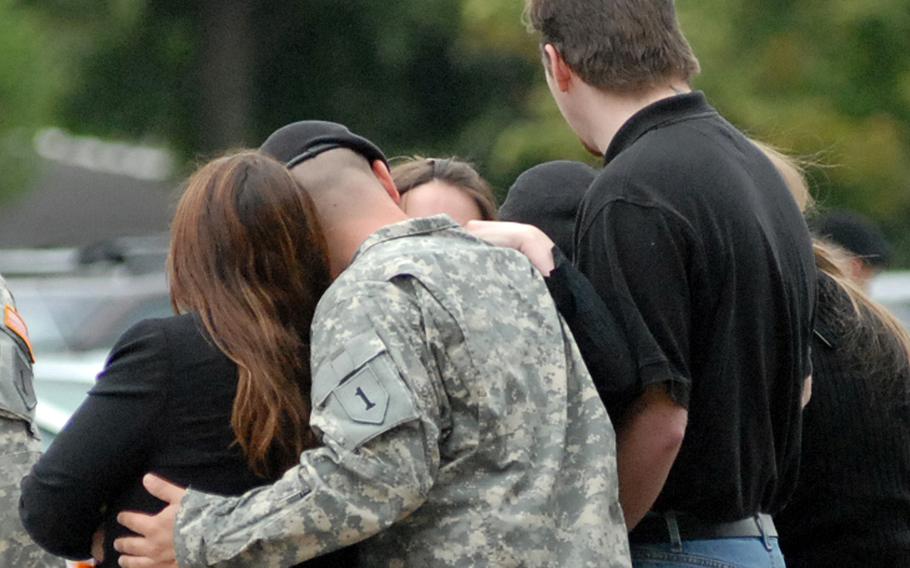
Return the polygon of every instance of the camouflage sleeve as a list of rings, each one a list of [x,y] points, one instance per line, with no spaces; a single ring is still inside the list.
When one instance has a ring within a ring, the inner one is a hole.
[[[288,566],[368,538],[416,510],[424,501],[434,481],[439,462],[440,400],[420,309],[408,294],[391,285],[377,285],[317,313],[313,334],[312,425],[321,436],[323,447],[303,453],[300,464],[290,470],[276,483],[234,498],[213,496],[190,490],[184,499],[177,523],[175,538],[179,566]]]
[[[5,567],[24,566],[36,568],[48,566],[63,566],[63,560],[50,555],[33,542],[20,521],[19,512],[20,481],[28,472],[40,455],[41,445],[39,440],[31,434],[28,424],[23,420],[0,414],[0,565]]]

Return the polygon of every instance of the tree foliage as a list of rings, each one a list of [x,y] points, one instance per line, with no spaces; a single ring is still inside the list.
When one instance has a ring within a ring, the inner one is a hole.
[[[306,117],[343,121],[378,142],[391,153],[455,154],[472,158],[502,192],[519,171],[541,161],[559,158],[589,159],[560,117],[545,87],[536,40],[521,23],[522,0],[400,0],[391,2],[306,0],[292,2],[133,0],[0,0],[0,109],[0,134],[53,121],[79,133],[168,144],[189,159],[232,146],[255,145],[281,124]],[[910,249],[910,230],[905,222],[910,206],[910,0],[681,0],[678,4],[683,27],[702,62],[703,73],[695,83],[729,119],[755,137],[819,163],[810,172],[823,207],[849,207],[873,216]]]
[[[459,3],[448,0],[385,3],[318,0],[261,3],[239,0],[227,4],[247,4],[249,17],[242,29],[249,37],[246,52],[225,53],[217,44],[225,23],[215,17],[225,4],[220,0],[180,3],[161,0],[123,0],[104,3],[84,2],[75,9],[70,1],[62,19],[70,24],[75,21],[96,40],[77,55],[81,81],[72,85],[62,104],[60,118],[73,130],[115,137],[148,138],[166,141],[189,157],[237,145],[255,145],[274,129],[296,119],[319,118],[348,123],[364,134],[375,138],[392,153],[457,151],[484,160],[489,153],[489,141],[502,126],[516,118],[521,97],[512,90],[515,84],[528,84],[535,68],[522,57],[473,48],[463,40]],[[230,95],[218,86],[239,75],[248,86],[243,126],[220,137],[210,136],[230,115],[232,108],[224,104]]]
[[[0,196],[12,194],[23,189],[32,177],[34,164],[28,159],[33,126],[48,122],[53,115],[55,103],[62,90],[59,69],[48,46],[53,40],[52,33],[42,25],[42,21],[34,14],[21,9],[8,0],[0,0],[0,82],[0,172],[4,173],[0,179]]]

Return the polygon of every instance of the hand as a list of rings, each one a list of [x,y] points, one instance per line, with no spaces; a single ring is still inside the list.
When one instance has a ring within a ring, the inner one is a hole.
[[[464,226],[465,230],[473,235],[494,245],[515,249],[525,255],[544,276],[548,276],[555,266],[552,250],[554,243],[547,235],[534,226],[509,222],[483,221],[471,220]]]
[[[172,484],[154,475],[148,474],[143,477],[143,485],[153,495],[169,504],[159,514],[152,516],[138,513],[122,512],[117,517],[118,522],[140,536],[118,538],[114,544],[115,549],[122,554],[119,560],[120,566],[126,568],[177,568],[174,538],[174,532],[181,501],[186,493],[186,489]]]
[[[805,379],[801,399],[801,408],[805,408],[809,403],[811,399],[812,395],[812,389],[813,385],[812,376],[811,374]]]
[[[92,536],[91,554],[97,563],[102,563],[104,559],[104,538],[105,534],[102,528],[99,528]]]

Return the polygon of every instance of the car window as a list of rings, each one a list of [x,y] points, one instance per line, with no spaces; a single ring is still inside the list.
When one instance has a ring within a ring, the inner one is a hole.
[[[905,302],[883,302],[883,305],[894,315],[900,320],[904,327],[910,330],[910,301]]]
[[[870,289],[870,296],[883,305],[897,317],[906,328],[910,329],[910,271],[891,271],[882,273],[871,282]]]
[[[78,301],[74,299],[68,300],[48,298],[30,294],[17,294],[16,299],[17,309],[26,323],[31,341],[38,356],[42,353],[66,350],[70,348],[67,331],[85,320],[93,309],[94,303]]]
[[[129,303],[128,307],[106,322],[103,328],[98,328],[96,333],[91,339],[91,344],[80,343],[81,349],[106,349],[112,347],[123,332],[142,320],[152,318],[162,318],[174,315],[169,296],[162,294],[142,298]]]
[[[65,289],[28,289],[16,295],[17,308],[28,325],[30,337],[38,355],[51,352],[74,351],[109,350],[123,332],[143,319],[167,317],[174,314],[166,290],[135,293],[129,290],[112,290],[102,287],[95,289],[81,289],[73,291]]]
[[[73,338],[78,336],[85,327],[90,326],[93,315],[101,309],[105,302],[104,298],[89,296],[45,296],[41,300],[53,317],[56,325],[64,339],[68,347],[72,348],[74,344]]]

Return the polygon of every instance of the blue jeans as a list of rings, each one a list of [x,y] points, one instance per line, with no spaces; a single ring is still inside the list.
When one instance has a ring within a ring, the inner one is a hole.
[[[708,568],[785,568],[785,563],[776,538],[767,539],[768,547],[762,538],[755,537],[733,538],[682,541],[681,546],[668,543],[646,544],[632,544],[631,551],[633,568],[667,568],[678,567],[691,568],[695,567]]]

